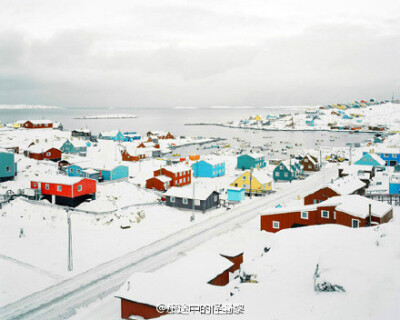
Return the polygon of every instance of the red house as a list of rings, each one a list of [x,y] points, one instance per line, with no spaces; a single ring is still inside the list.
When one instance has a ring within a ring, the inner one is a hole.
[[[121,298],[121,319],[151,319],[160,317],[167,314],[167,311],[158,311],[157,306],[170,304],[181,305],[199,304],[203,299],[207,299],[211,296],[216,298],[215,303],[220,303],[229,292],[224,290],[218,289],[214,286],[225,286],[232,278],[232,273],[228,270],[235,270],[232,272],[237,272],[243,260],[242,254],[232,257],[225,258],[224,256],[210,253],[203,253],[189,256],[178,260],[165,266],[151,273],[137,273],[133,275],[128,280],[122,287],[115,297]],[[236,263],[231,261],[230,259],[235,259]]]
[[[136,150],[132,152],[132,150],[127,148],[128,149],[123,150],[121,154],[122,156],[122,160],[125,161],[136,161],[136,162],[146,158],[146,156],[145,152],[136,151]]]
[[[366,184],[358,178],[353,176],[345,176],[347,177],[340,178],[333,181],[324,187],[321,187],[304,197],[304,204],[307,205],[313,204],[317,204],[326,200],[332,197],[344,195],[358,194],[361,195],[365,194]]]
[[[284,229],[313,225],[328,224],[339,224],[345,226],[356,228],[389,222],[388,221],[393,217],[393,208],[389,205],[385,203],[373,200],[357,195],[350,195],[346,196],[341,196],[333,197],[319,204],[288,208],[275,208],[262,213],[260,219],[261,225],[261,229],[270,232],[277,232]]]
[[[174,137],[170,132],[158,131],[149,131],[147,134],[147,136],[151,138],[166,139],[174,139]]]
[[[164,175],[159,175],[155,177],[153,177],[151,178],[146,180],[146,188],[149,189],[155,189],[161,191],[165,191],[171,187],[171,183],[172,179],[171,178]]]
[[[29,120],[25,122],[22,125],[23,128],[32,129],[52,128],[53,128],[53,122],[49,120]]]
[[[96,180],[79,177],[72,177],[61,175],[40,178],[36,180],[32,180],[30,186],[33,189],[41,189],[41,193],[43,198],[48,200],[54,204],[64,205],[74,207],[88,199],[95,199],[96,189]]]
[[[170,187],[175,186],[181,186],[188,185],[191,183],[191,179],[192,173],[191,168],[188,167],[183,165],[179,165],[175,166],[167,166],[154,171],[154,177],[155,177],[163,175],[167,177],[171,178]]]
[[[57,162],[57,161],[61,160],[62,154],[61,150],[57,148],[40,145],[35,145],[30,146],[29,148],[25,153],[25,155],[32,159],[41,160],[45,160],[45,159]]]

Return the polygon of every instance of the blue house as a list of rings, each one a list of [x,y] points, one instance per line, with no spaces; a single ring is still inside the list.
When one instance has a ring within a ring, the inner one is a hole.
[[[141,138],[141,136],[135,132],[124,132],[123,135],[124,140],[122,141],[127,142],[131,142],[136,140],[140,140]]]
[[[389,182],[389,194],[400,194],[400,177],[398,175],[390,177]]]
[[[391,149],[387,150],[379,150],[375,151],[375,155],[376,154],[386,162],[386,166],[395,166],[398,164],[400,164],[400,153],[394,149]],[[368,154],[368,152],[363,152],[363,155]]]
[[[15,158],[14,153],[5,149],[0,148],[0,181],[13,180],[14,178],[17,174],[17,163],[15,162]]]
[[[124,137],[120,130],[113,130],[111,131],[101,132],[98,136],[99,139],[107,140],[120,141],[124,141]]]
[[[245,188],[235,187],[230,187],[227,189],[227,193],[228,201],[234,201],[239,202],[245,199]]]
[[[291,181],[298,178],[303,172],[301,168],[301,163],[295,160],[291,160],[293,161],[283,161],[275,167],[275,168],[273,172],[273,179],[276,181],[280,180],[287,181]]]
[[[237,169],[246,170],[253,168],[262,168],[266,166],[265,156],[261,154],[251,153],[252,154],[247,154],[241,155],[237,157]]]
[[[306,124],[309,126],[315,127],[314,126],[314,119],[310,120],[306,120]]]
[[[204,160],[194,163],[192,166],[194,177],[211,177],[211,178],[225,175],[225,162],[214,160],[209,160],[205,161]]]
[[[380,167],[385,166],[386,162],[376,154],[372,153],[365,153],[359,160],[354,163],[356,165],[367,165],[376,167]]]
[[[62,145],[60,148],[60,149],[63,153],[74,154],[78,154],[82,156],[86,156],[87,148],[87,143],[83,141],[79,140],[74,140],[72,141],[67,139]]]
[[[101,176],[99,171],[88,167],[82,166],[75,164],[71,164],[73,165],[68,166],[67,171],[68,176],[76,177],[83,177],[98,180],[102,180]]]
[[[344,115],[343,115],[342,119],[352,119],[352,117],[346,114]]]
[[[106,166],[100,167],[94,168],[94,169],[99,171],[104,181],[111,181],[123,179],[127,179],[129,176],[129,169],[127,166],[121,165],[108,165]]]

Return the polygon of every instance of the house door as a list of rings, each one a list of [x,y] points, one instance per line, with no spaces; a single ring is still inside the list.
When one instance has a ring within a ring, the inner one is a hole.
[[[390,160],[389,162],[389,166],[394,166],[398,163],[394,160]]]

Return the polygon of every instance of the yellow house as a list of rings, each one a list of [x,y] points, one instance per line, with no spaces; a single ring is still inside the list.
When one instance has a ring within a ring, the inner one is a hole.
[[[243,174],[238,177],[230,186],[237,187],[245,188],[247,193],[253,193],[262,193],[267,191],[272,190],[272,179],[265,171],[255,169],[251,175],[249,170],[244,171]],[[250,185],[251,182],[251,187]]]
[[[255,120],[260,121],[262,120],[260,116],[258,115],[256,115]]]
[[[27,121],[25,120],[20,120],[14,123],[13,122],[13,126],[12,124],[13,128],[19,128]]]

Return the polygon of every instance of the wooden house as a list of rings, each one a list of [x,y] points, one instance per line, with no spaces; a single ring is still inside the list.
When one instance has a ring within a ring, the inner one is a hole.
[[[155,138],[164,140],[169,139],[175,139],[175,137],[168,131],[150,131],[148,132],[147,133],[147,137],[151,138],[151,139]]]
[[[21,124],[21,127],[28,129],[38,129],[49,128],[53,128],[53,122],[50,120],[28,120]]]
[[[315,157],[308,154],[300,161],[300,163],[304,171],[319,171],[320,167],[319,166],[318,159]]]
[[[119,141],[121,142],[124,141],[124,137],[120,130],[113,130],[112,131],[108,131],[100,132],[98,136],[98,139],[106,140]]]
[[[374,150],[374,154],[377,154],[381,159],[385,161],[385,165],[388,166],[395,166],[400,163],[400,152],[395,148],[386,148],[388,149],[384,149]],[[363,152],[363,156],[369,153],[367,152]]]
[[[237,158],[237,169],[240,170],[247,170],[253,168],[264,168],[266,165],[265,156],[261,154],[255,153],[251,153],[249,154],[239,155]]]
[[[13,180],[14,178],[17,174],[17,164],[15,161],[15,154],[6,149],[0,148],[0,181]]]
[[[319,187],[314,191],[304,197],[304,205],[317,204],[326,200],[332,197],[338,196],[351,195],[357,194],[360,195],[364,195],[365,193],[366,184],[357,177],[353,176],[348,176],[336,179],[325,186]]]
[[[365,197],[357,195],[349,195],[347,196],[336,196],[318,204],[294,207],[280,208],[276,208],[262,212],[260,218],[261,229],[270,232],[277,232],[284,229],[313,225],[328,224],[337,224],[354,228],[369,226],[388,222],[393,216],[393,208],[389,205],[385,203],[369,199]]]
[[[71,177],[63,175],[55,175],[57,176],[43,177],[31,181],[31,189],[40,189],[42,197],[54,204],[64,205],[74,207],[88,199],[95,199],[96,189],[96,180],[77,177]]]
[[[123,141],[127,142],[131,142],[136,141],[141,139],[141,136],[135,132],[124,132],[123,135],[124,140]]]
[[[386,162],[376,154],[372,153],[365,153],[360,159],[353,164],[358,165],[365,165],[377,167],[382,167],[386,165]]]
[[[93,165],[92,169],[97,170],[100,174],[103,180],[106,181],[114,181],[127,180],[129,177],[129,169],[127,166],[114,163],[106,163],[102,164],[97,164]]]
[[[276,181],[282,180],[283,181],[291,181],[295,179],[297,179],[303,174],[303,170],[301,168],[300,162],[296,160],[293,159],[289,160],[283,161],[277,165],[273,171],[273,180]]]
[[[159,191],[165,191],[171,187],[171,183],[172,179],[170,177],[163,175],[159,175],[154,177],[153,177],[146,180],[146,188],[149,189],[155,189]]]
[[[127,146],[121,153],[123,162],[124,161],[132,161],[136,162],[142,160],[146,158],[146,154],[145,150],[131,146]]]
[[[223,176],[225,175],[225,162],[217,160],[201,160],[203,161],[199,161],[192,164],[193,173],[194,177],[209,177],[211,178]]]
[[[268,192],[272,190],[272,178],[265,171],[256,169],[252,172],[249,170],[247,170],[241,174],[238,178],[236,178],[234,182],[230,184],[231,187],[235,187],[244,188],[248,194],[263,194]]]
[[[76,154],[82,156],[86,156],[87,150],[87,146],[85,142],[81,140],[76,139],[72,140],[66,139],[62,145],[61,145],[60,149],[63,153],[72,154]]]
[[[96,170],[90,167],[90,164],[80,163],[79,164],[75,163],[73,164],[68,165],[66,171],[68,176],[73,177],[82,177],[92,179],[99,181],[103,181],[103,178],[101,172],[102,171]]]
[[[235,202],[240,202],[244,200],[245,198],[245,188],[241,187],[231,187],[227,188],[227,197],[228,201]]]
[[[85,140],[89,140],[92,134],[90,129],[76,129],[71,131],[71,136],[74,137],[80,138]]]
[[[193,188],[187,187],[181,187],[183,188],[171,187],[164,195],[166,198],[166,205],[172,207],[182,209],[186,209],[193,210],[193,202],[194,200],[194,210],[205,212],[210,209],[215,208],[219,206],[219,192],[216,191],[210,188],[197,188],[195,191],[195,196],[193,200]]]
[[[182,186],[189,185],[191,182],[191,178],[192,172],[190,168],[186,166],[182,165],[178,165],[174,166],[166,166],[162,168],[158,169],[154,171],[154,177],[156,177],[162,175],[171,178],[170,186]]]
[[[57,162],[57,161],[61,160],[62,155],[62,151],[60,149],[46,145],[38,144],[34,144],[31,146],[24,152],[26,156],[32,159],[39,160],[49,160]]]

